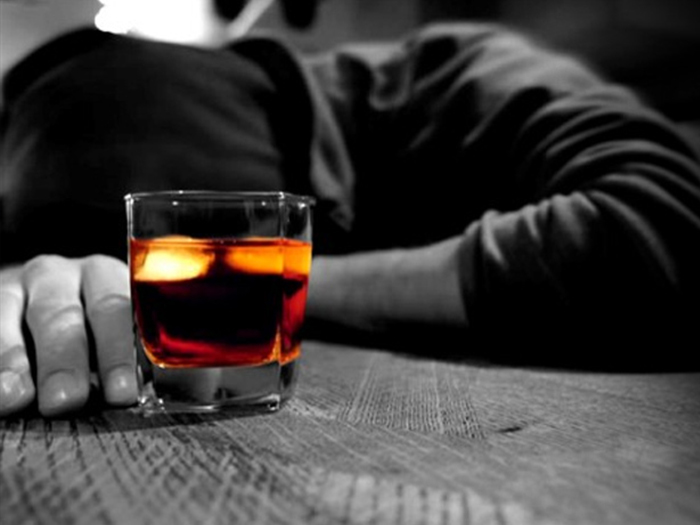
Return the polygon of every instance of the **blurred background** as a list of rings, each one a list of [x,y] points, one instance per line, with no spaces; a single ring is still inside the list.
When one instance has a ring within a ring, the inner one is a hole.
[[[285,20],[279,3],[274,1],[257,22],[258,26],[279,32],[304,51],[320,51],[348,41],[393,39],[427,23],[442,20],[475,20],[501,23],[522,31],[553,47],[577,55],[609,78],[633,87],[652,104],[672,118],[700,131],[700,0],[320,0],[313,26],[303,29],[292,29]],[[0,67],[4,71],[23,47],[31,44],[37,24],[56,29],[77,17],[91,24],[102,8],[129,4],[151,12],[143,24],[158,37],[186,42],[207,42],[211,37],[209,0],[0,0]],[[118,28],[119,20],[103,21]],[[47,5],[53,7],[47,15]]]

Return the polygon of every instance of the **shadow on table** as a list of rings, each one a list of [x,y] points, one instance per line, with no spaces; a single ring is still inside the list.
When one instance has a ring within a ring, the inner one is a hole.
[[[162,412],[147,412],[139,407],[116,408],[106,404],[97,386],[93,385],[88,403],[80,411],[55,418],[45,418],[39,413],[36,403],[15,416],[4,420],[5,427],[21,424],[28,428],[31,434],[31,421],[44,421],[43,425],[36,426],[36,432],[43,434],[46,430],[46,425],[53,427],[51,432],[74,432],[75,425],[87,425],[96,433],[123,432],[171,427],[178,427],[199,426],[225,420],[255,417],[274,417],[275,413],[263,414],[234,414],[223,412],[183,413],[173,414]]]
[[[700,372],[700,364],[695,357],[697,350],[697,338],[680,333],[620,330],[575,331],[553,328],[546,333],[514,329],[495,330],[479,333],[456,328],[412,325],[380,333],[365,332],[339,327],[314,327],[314,334],[317,339],[361,349],[384,350],[417,359],[439,360],[484,367],[503,366],[543,370],[622,373]]]

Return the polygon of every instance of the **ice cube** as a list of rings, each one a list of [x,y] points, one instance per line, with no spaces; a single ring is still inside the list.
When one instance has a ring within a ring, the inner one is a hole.
[[[231,246],[226,252],[224,258],[224,262],[235,271],[256,274],[263,274],[282,275],[284,264],[284,256],[282,246],[278,244],[262,244],[238,245]]]
[[[192,239],[178,236],[179,237],[163,238],[151,242],[142,264],[135,272],[135,281],[175,281],[192,279],[206,274],[215,259],[214,251],[209,250],[199,241]]]
[[[312,256],[311,244],[293,240],[288,240],[285,246],[285,260],[284,265],[285,269],[285,273],[295,275],[308,276],[311,268]]]

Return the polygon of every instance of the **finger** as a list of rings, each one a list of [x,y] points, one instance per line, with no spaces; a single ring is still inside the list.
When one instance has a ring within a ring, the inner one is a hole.
[[[138,392],[136,374],[136,358],[133,342],[131,305],[130,301],[128,268],[122,261],[106,256],[92,256],[85,260],[83,266],[83,298],[89,323],[95,340],[98,369],[105,399],[110,404],[124,406],[136,403]]]
[[[32,379],[26,344],[22,332],[25,296],[21,279],[21,267],[0,271],[0,417],[17,412],[27,407],[35,399],[35,387]]]
[[[24,281],[27,298],[26,320],[34,342],[36,357],[39,410],[44,416],[56,416],[79,409],[87,402],[90,390],[88,346],[83,309],[80,298],[80,262],[56,256],[40,256],[27,263],[24,274]]]

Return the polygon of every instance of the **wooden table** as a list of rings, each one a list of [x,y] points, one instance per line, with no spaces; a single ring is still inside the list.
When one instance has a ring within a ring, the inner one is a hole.
[[[534,370],[422,359],[394,353],[306,342],[303,374],[295,399],[277,414],[233,419],[220,416],[163,416],[145,418],[130,410],[98,410],[71,420],[51,421],[25,417],[0,422],[0,521],[1,525],[41,524],[337,524],[635,524],[700,524],[700,374],[614,374]]]

